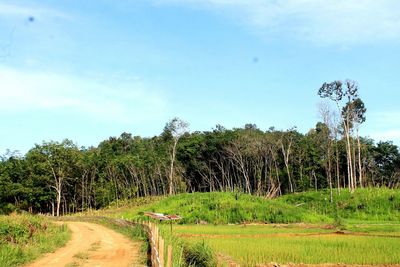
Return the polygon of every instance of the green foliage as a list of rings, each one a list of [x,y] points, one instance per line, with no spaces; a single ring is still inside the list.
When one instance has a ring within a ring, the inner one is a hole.
[[[37,258],[40,254],[53,251],[54,249],[64,245],[69,238],[70,234],[67,228],[63,226],[57,226],[43,218],[34,216],[22,215],[13,215],[9,216],[0,216],[0,266],[14,266],[22,264]]]
[[[188,243],[183,246],[183,256],[184,266],[203,267],[213,267],[217,266],[217,264],[215,256],[211,248],[203,241],[203,242]]]

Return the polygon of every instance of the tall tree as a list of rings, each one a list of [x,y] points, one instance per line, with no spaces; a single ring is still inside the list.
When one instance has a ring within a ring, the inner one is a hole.
[[[366,110],[364,103],[360,98],[357,98],[352,101],[347,103],[343,108],[343,117],[347,119],[346,125],[351,129],[355,128],[356,132],[356,136],[358,153],[358,172],[359,182],[360,186],[363,186],[362,162],[361,159],[361,146],[359,132],[359,128],[361,124],[365,122],[366,118],[365,116]],[[354,166],[356,165],[354,161]],[[354,159],[355,162],[355,156]],[[355,171],[355,166],[354,171]]]
[[[169,193],[170,195],[174,194],[174,168],[176,156],[176,150],[179,139],[188,131],[189,124],[186,122],[176,117],[171,120],[165,125],[163,134],[168,136],[168,135],[172,137],[171,156],[170,160],[169,179]]]
[[[49,179],[50,187],[56,192],[56,211],[55,209],[56,216],[60,216],[60,209],[64,187],[69,179],[73,178],[74,174],[73,169],[76,165],[77,161],[77,154],[79,151],[76,145],[71,140],[65,140],[61,143],[55,142],[45,142],[41,145],[37,145],[27,153],[31,160],[41,164],[46,168],[52,178],[53,179]]]
[[[318,91],[318,95],[323,98],[328,98],[332,100],[336,103],[338,110],[341,115],[341,120],[343,125],[345,138],[346,138],[347,166],[348,172],[349,190],[353,192],[356,187],[355,174],[355,170],[353,165],[353,161],[351,141],[351,129],[353,122],[353,117],[354,115],[352,106],[354,105],[354,101],[358,98],[358,86],[356,82],[350,80],[346,80],[344,84],[342,81],[336,81],[329,83],[324,83]]]

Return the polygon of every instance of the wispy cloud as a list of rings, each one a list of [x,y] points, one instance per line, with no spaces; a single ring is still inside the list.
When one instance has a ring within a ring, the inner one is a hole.
[[[267,38],[274,38],[281,35],[323,45],[336,45],[345,46],[386,41],[400,41],[400,1],[396,0],[284,0],[166,0],[152,0],[157,4],[162,5],[167,4],[182,5],[213,10],[232,16]]]
[[[0,78],[1,82],[0,93],[0,112],[28,112],[34,110],[40,110],[45,112],[64,111],[71,113],[74,116],[86,116],[98,120],[114,121],[124,123],[137,123],[149,120],[157,120],[164,114],[167,104],[163,94],[156,90],[150,90],[144,85],[138,81],[133,81],[124,83],[114,82],[111,86],[98,81],[73,77],[56,73],[44,72],[27,72],[4,67],[0,67]]]

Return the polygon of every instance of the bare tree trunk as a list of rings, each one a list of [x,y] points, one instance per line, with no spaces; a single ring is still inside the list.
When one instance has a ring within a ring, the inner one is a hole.
[[[171,160],[170,164],[169,181],[169,195],[170,195],[174,194],[173,177],[174,164],[176,155],[176,148],[178,140],[177,138],[174,138],[174,142],[172,150]]]
[[[351,147],[349,127],[348,123],[349,119],[348,119],[344,121],[344,125],[346,138],[347,150],[348,173],[349,183],[349,188],[350,192],[354,192],[355,187],[354,182],[353,169],[352,156]]]
[[[317,178],[314,170],[312,170],[312,176],[314,177],[314,181],[315,191],[318,191],[318,187]]]
[[[363,173],[362,168],[361,151],[361,145],[360,143],[359,130],[357,126],[357,138],[358,154],[358,159],[359,175],[359,180],[360,186],[362,189],[363,185]]]
[[[56,206],[56,216],[58,217],[60,216],[60,212],[61,198],[61,190],[57,189],[57,193]]]
[[[352,153],[353,169],[353,176],[355,189],[357,186],[357,181],[358,183],[357,176],[357,169],[356,165],[357,167],[356,152],[355,141],[353,138],[352,143]]]
[[[56,216],[58,217],[60,216],[60,212],[61,198],[63,181],[63,177],[57,176],[57,175],[53,167],[51,165],[51,169],[53,176],[55,184],[54,186],[51,186],[55,189],[56,193]]]
[[[337,188],[339,196],[340,194],[340,190],[341,192],[340,187],[341,189],[340,182],[340,168],[339,159],[338,144],[336,139],[335,142],[336,146],[335,144],[336,161],[336,172]]]
[[[287,149],[286,151],[282,142],[281,143],[281,147],[285,165],[288,176],[289,188],[290,192],[292,193],[294,192],[293,185],[292,183],[290,170],[289,165],[289,161],[290,151],[292,143],[291,139],[290,141]]]
[[[333,199],[332,186],[332,179],[331,164],[332,166],[331,159],[331,142],[332,141],[328,140],[329,144],[328,142],[328,180],[330,191],[330,202],[333,203]]]

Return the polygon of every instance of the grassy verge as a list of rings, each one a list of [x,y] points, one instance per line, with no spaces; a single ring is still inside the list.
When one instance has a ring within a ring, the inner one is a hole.
[[[17,266],[33,260],[44,253],[54,251],[55,249],[64,245],[70,237],[70,233],[66,226],[58,226],[42,217],[26,215],[11,215],[9,216],[0,216],[0,266]]]

